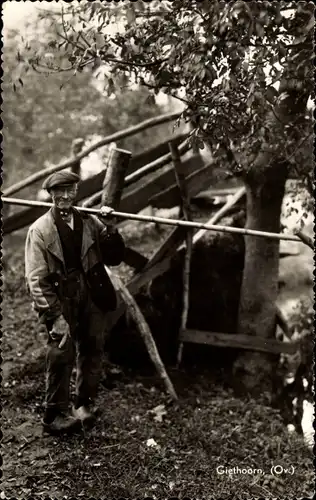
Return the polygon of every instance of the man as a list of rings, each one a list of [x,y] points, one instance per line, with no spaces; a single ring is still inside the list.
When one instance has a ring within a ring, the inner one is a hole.
[[[25,254],[26,282],[33,301],[34,309],[38,312],[40,321],[45,324],[48,332],[45,411],[43,422],[44,430],[52,434],[73,431],[81,424],[93,421],[92,403],[95,397],[100,376],[104,334],[106,326],[106,313],[116,308],[116,293],[103,265],[119,265],[123,259],[125,246],[122,238],[112,224],[103,225],[95,215],[84,215],[72,207],[77,195],[77,184],[81,178],[71,172],[63,171],[50,175],[42,185],[51,194],[54,206],[34,223],[29,229],[26,241]],[[76,353],[76,398],[72,416],[68,414],[70,380]],[[114,210],[109,207],[102,207],[100,215],[106,217]]]

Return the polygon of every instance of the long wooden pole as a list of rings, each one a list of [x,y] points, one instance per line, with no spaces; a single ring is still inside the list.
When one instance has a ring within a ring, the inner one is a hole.
[[[314,243],[313,239],[300,230],[296,230],[295,233],[301,240],[302,242],[308,246],[313,250],[314,250]]]
[[[93,145],[83,151],[75,157],[60,163],[60,164],[51,166],[33,174],[25,179],[7,188],[3,193],[5,196],[9,196],[37,181],[44,179],[47,176],[55,172],[71,167],[83,158],[85,157],[95,150],[103,146],[130,136],[135,134],[148,128],[175,120],[180,116],[180,112],[173,112],[175,113],[166,114],[146,120],[136,125],[115,133],[97,142]]]
[[[210,230],[229,233],[241,234],[247,236],[263,237],[273,239],[300,242],[304,242],[297,236],[289,234],[284,234],[247,229],[237,228],[233,227],[209,224],[172,219],[134,214],[116,211],[112,211],[111,215],[123,219],[150,222],[164,224],[174,226],[202,229]],[[17,205],[52,208],[53,204],[48,202],[43,202],[31,200],[25,200],[16,198],[2,197],[2,202]],[[73,207],[80,211],[100,216],[100,210],[98,209],[81,207]]]
[[[158,373],[163,381],[168,392],[174,400],[178,399],[176,392],[166,370],[157,348],[149,327],[138,305],[126,286],[122,282],[119,277],[114,274],[111,270],[106,267],[108,273],[114,287],[120,294],[138,328],[147,349],[147,351]]]
[[[173,141],[169,142],[169,147],[172,157],[175,175],[181,198],[181,206],[184,218],[188,222],[191,218],[191,210],[189,194],[187,189],[185,177],[183,170],[181,159],[177,145]],[[190,269],[191,267],[193,228],[191,228],[186,231],[186,248],[183,272],[183,299],[180,331],[186,329],[189,309],[190,285]],[[177,356],[177,366],[181,365],[183,349],[183,342],[180,340]]]

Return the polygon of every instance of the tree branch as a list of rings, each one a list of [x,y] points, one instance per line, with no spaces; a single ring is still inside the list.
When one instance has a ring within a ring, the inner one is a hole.
[[[69,40],[70,39],[60,33],[57,32],[57,36],[58,36],[63,39],[68,43],[79,49],[79,50],[84,52],[86,50],[85,47],[84,47],[77,43],[73,41]]]
[[[81,37],[86,44],[88,49],[89,47],[90,49],[91,45],[87,40],[83,34],[82,31],[80,31],[79,36],[81,36]]]
[[[132,67],[140,67],[147,68],[154,66],[159,65],[168,60],[167,58],[151,62],[145,63],[138,63],[130,61],[126,61],[112,57],[106,57],[106,54],[103,54],[103,55],[106,59],[106,62],[114,62],[118,64],[126,65]],[[99,56],[103,56],[102,55],[101,51]]]

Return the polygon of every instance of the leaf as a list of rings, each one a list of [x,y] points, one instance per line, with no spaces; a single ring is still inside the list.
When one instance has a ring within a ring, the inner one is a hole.
[[[255,84],[253,81],[250,86],[248,94],[247,99],[249,99],[253,93],[255,88]]]
[[[109,78],[108,83],[107,91],[109,98],[115,91],[115,86],[114,82],[112,78]]]
[[[226,73],[227,72],[227,68],[226,66],[222,66],[222,67],[219,72],[218,75],[218,77],[220,77]]]
[[[267,88],[265,95],[266,99],[272,104],[274,104],[276,97],[277,99],[278,93],[274,87],[271,86]]]
[[[186,29],[182,30],[179,34],[180,38],[184,40],[188,40],[191,39],[191,33]]]
[[[150,409],[150,413],[154,414],[154,420],[158,422],[162,422],[163,420],[163,415],[164,417],[167,413],[166,408],[165,410],[165,405],[162,404],[157,406],[151,410]]]
[[[192,147],[197,147],[199,149],[203,150],[205,147],[204,142],[200,137],[196,136],[194,137],[192,137],[191,141]]]
[[[134,8],[134,6],[132,5],[128,7],[126,11],[126,15],[127,23],[130,25],[134,25],[136,21],[136,16]]]
[[[257,36],[261,37],[262,38],[264,37],[265,33],[264,29],[262,25],[258,23],[255,24],[255,29]]]
[[[203,67],[200,72],[200,79],[203,80],[206,76],[206,69]]]
[[[280,42],[278,47],[279,49],[279,53],[281,57],[286,57],[287,53],[287,50],[285,46],[282,42]]]
[[[56,40],[52,40],[48,43],[48,47],[55,48],[56,48],[57,42]]]
[[[146,97],[145,102],[145,103],[149,105],[154,105],[152,106],[156,105],[156,103],[155,96],[152,94],[150,94]]]
[[[170,72],[165,70],[162,70],[160,73],[160,80],[162,85],[167,84],[169,83],[171,79],[170,77],[172,76]]]

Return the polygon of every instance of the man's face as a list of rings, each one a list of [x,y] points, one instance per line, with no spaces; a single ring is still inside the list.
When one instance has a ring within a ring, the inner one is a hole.
[[[50,192],[54,204],[57,208],[62,209],[69,209],[73,204],[75,200],[77,193],[77,184],[71,184],[73,185],[57,186],[51,189]]]

